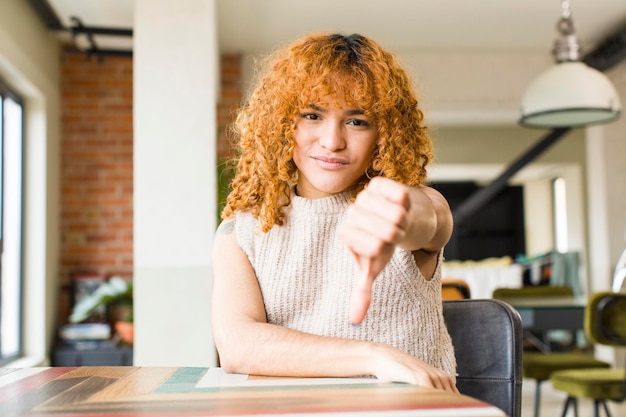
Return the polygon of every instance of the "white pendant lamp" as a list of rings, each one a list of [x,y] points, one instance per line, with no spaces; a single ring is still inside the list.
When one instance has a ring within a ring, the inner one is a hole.
[[[601,72],[580,61],[580,47],[575,32],[568,0],[562,0],[562,15],[557,25],[560,36],[556,40],[552,52],[557,64],[533,80],[527,89],[522,99],[520,124],[527,127],[548,128],[579,127],[593,124],[610,122],[619,118],[621,111],[619,96],[610,80]]]

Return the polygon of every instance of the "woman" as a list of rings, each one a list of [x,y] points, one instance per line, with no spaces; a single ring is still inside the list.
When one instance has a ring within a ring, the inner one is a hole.
[[[443,320],[441,300],[441,265],[444,247],[451,235],[452,220],[448,204],[438,192],[424,185],[427,164],[432,158],[431,144],[409,78],[392,54],[362,35],[316,34],[300,40],[270,56],[266,68],[239,113],[234,127],[239,152],[237,169],[214,243],[213,331],[222,367],[228,372],[302,377],[370,375],[386,381],[408,382],[456,392],[454,351]]]

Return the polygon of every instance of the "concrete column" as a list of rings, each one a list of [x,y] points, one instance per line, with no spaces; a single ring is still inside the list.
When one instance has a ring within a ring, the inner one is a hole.
[[[212,285],[210,252],[216,223],[216,114],[218,67],[215,1],[211,0],[137,0],[135,8],[134,57],[134,194],[135,364],[141,366],[215,366],[216,358],[210,323],[210,293]]]

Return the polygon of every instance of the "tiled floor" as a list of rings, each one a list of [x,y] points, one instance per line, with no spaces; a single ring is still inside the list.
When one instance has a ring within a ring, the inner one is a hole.
[[[554,390],[549,381],[542,383],[540,417],[560,417],[562,413],[565,397],[565,393]],[[535,381],[524,379],[522,391],[522,417],[534,417],[534,403]],[[593,404],[591,400],[581,399],[579,402],[579,417],[593,417]],[[621,417],[626,416],[626,402],[620,403],[610,402],[609,407],[612,417]],[[571,408],[566,417],[573,417],[574,414]],[[605,416],[602,409],[600,416]]]

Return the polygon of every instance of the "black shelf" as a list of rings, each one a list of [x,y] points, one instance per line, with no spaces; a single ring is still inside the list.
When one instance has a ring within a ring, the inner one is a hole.
[[[86,366],[132,366],[133,358],[133,350],[132,346],[124,345],[119,345],[111,340],[84,340],[70,343],[59,341],[53,350],[51,361],[53,366],[61,367]]]

